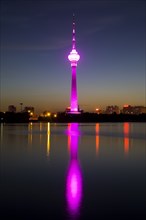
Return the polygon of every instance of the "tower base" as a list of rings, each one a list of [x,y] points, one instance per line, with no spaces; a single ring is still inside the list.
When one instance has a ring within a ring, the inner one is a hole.
[[[81,111],[68,111],[65,113],[70,114],[81,114]]]

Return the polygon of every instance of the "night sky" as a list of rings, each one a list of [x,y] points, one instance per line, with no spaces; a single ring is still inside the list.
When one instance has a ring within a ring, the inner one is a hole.
[[[66,107],[70,105],[71,69],[70,64],[67,57],[71,50],[72,42],[72,16],[75,12],[76,32],[76,48],[81,57],[78,63],[77,70],[78,97],[80,107],[86,111],[93,111],[98,107],[103,109],[108,105],[117,105],[121,108],[124,104],[137,105],[146,105],[145,94],[146,90],[145,79],[145,36],[146,29],[145,26],[145,1],[140,0],[90,1],[62,1],[38,0],[34,1],[28,0],[1,0],[0,24],[1,26],[1,106],[0,111],[6,111],[9,105],[14,104],[20,111],[20,103],[22,102],[24,106],[34,106],[35,112],[39,113],[45,110],[56,111],[64,111]]]

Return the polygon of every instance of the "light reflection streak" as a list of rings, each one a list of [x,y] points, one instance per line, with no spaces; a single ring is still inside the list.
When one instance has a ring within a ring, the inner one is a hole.
[[[1,123],[1,142],[2,144],[3,136],[3,123]]]
[[[48,121],[47,126],[47,156],[49,156],[50,152],[50,123]]]
[[[68,151],[70,152],[71,138],[71,137],[72,136],[68,135]],[[68,123],[68,133],[69,135],[71,131],[71,123]]]
[[[28,144],[31,145],[32,145],[32,133],[33,125],[31,121],[28,125]]]
[[[124,153],[127,155],[129,152],[129,133],[130,127],[129,123],[125,122],[123,125],[124,133]]]
[[[96,154],[98,154],[99,150],[99,123],[96,123],[96,128],[95,126],[96,134]]]
[[[69,146],[70,152],[70,162],[68,168],[66,183],[66,193],[67,205],[67,209],[70,215],[75,218],[78,217],[78,216],[80,212],[80,208],[82,196],[82,176],[78,158],[78,138],[79,136],[78,123],[70,123],[72,124],[68,125],[68,143],[71,145]]]
[[[41,122],[39,127],[40,137],[40,145],[42,141],[42,124]]]

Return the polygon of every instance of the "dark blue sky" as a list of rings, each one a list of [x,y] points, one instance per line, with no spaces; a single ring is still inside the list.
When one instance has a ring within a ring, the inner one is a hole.
[[[34,1],[28,0],[1,0],[1,11],[0,15],[1,33],[1,111],[7,110],[7,105],[14,104],[20,111],[20,101],[25,106],[34,106],[37,113],[39,113],[45,110],[56,111],[63,111],[70,103],[71,68],[67,56],[71,50],[72,30],[72,14],[75,13],[76,25],[76,38],[77,50],[81,57],[77,69],[77,76],[79,105],[86,111],[94,111],[96,107],[103,108],[108,105],[119,105],[121,108],[124,104],[139,105],[146,105],[145,94],[146,90],[145,85],[145,36],[145,1],[138,0],[92,1],[62,1],[38,0]]]

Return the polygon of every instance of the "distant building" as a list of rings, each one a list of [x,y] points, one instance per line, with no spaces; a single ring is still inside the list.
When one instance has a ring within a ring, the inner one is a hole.
[[[123,108],[122,113],[125,114],[133,114],[133,107],[131,105],[127,105],[127,104],[123,106]]]
[[[45,111],[39,115],[42,117],[50,117],[51,116],[51,112],[49,111]]]
[[[16,107],[13,105],[9,105],[8,108],[8,112],[14,112],[15,114],[16,110]]]
[[[23,112],[33,113],[34,115],[34,107],[30,106],[26,106],[26,108],[25,106]]]
[[[142,106],[134,106],[133,109],[134,114],[139,114],[146,113],[146,107]]]
[[[138,115],[139,114],[146,113],[146,107],[142,106],[138,106],[124,105],[123,108],[122,113],[125,114],[137,114]]]
[[[102,110],[98,108],[96,108],[95,111],[95,113],[99,114],[103,113],[103,110]]]
[[[113,106],[107,106],[105,112],[107,114],[119,114],[120,112],[120,110],[118,106],[114,105],[115,106],[111,105]]]

